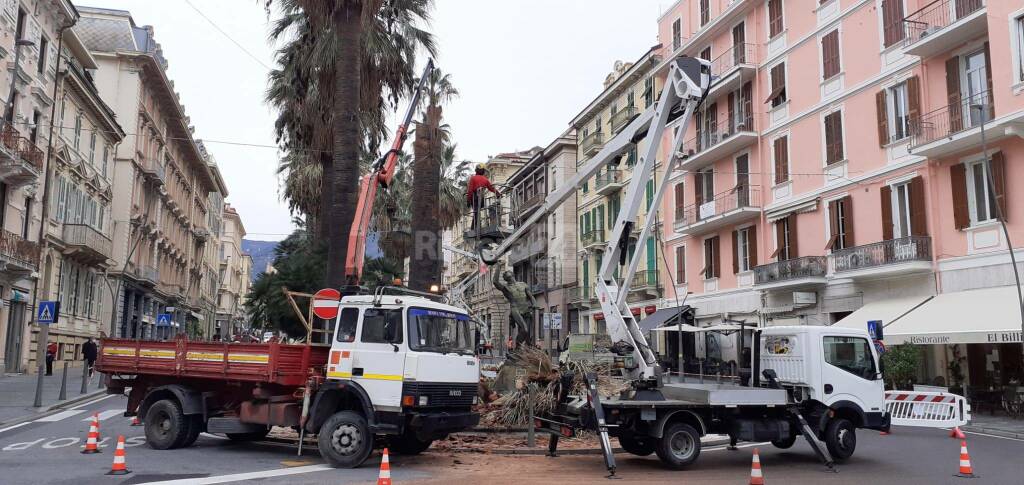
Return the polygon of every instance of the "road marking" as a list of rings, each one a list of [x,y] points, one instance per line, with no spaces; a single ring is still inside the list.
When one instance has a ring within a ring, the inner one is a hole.
[[[146,482],[146,485],[206,485],[264,478],[286,476],[303,474],[334,469],[330,466],[325,464],[307,466],[243,473],[202,478],[193,478],[153,482]]]
[[[89,406],[95,403],[115,396],[114,394],[109,394],[86,402],[78,405],[71,408],[70,409],[74,410]]]
[[[117,415],[121,415],[124,411],[120,409],[112,409],[98,413],[98,417],[99,421],[103,421]],[[84,422],[92,420],[92,414],[81,420]]]
[[[75,437],[66,437],[64,438],[58,438],[50,441],[42,445],[42,449],[48,449],[61,448],[73,445],[79,443],[79,438]]]
[[[85,412],[85,410],[78,409],[74,409],[61,412],[35,420],[35,422],[54,422],[62,420],[79,414]]]
[[[6,428],[0,429],[0,433],[5,432],[9,430],[15,429],[32,423],[31,421],[27,421],[29,422],[25,422],[14,425]]]
[[[1007,437],[989,434],[969,431],[964,431],[964,433],[969,434],[994,438],[1015,441],[1024,441],[1024,440],[1017,438]]]

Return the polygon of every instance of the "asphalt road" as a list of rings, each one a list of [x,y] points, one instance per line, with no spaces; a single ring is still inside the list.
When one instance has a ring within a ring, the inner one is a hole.
[[[0,428],[0,484],[140,484],[147,483],[202,484],[247,482],[303,484],[374,483],[380,457],[376,455],[360,470],[337,470],[324,466],[315,449],[307,449],[304,458],[295,457],[295,447],[274,443],[235,443],[218,436],[203,434],[193,447],[169,451],[152,450],[145,445],[143,427],[130,427],[130,419],[123,417],[124,397],[106,397],[99,401],[88,402],[65,411],[13,427]],[[836,473],[828,473],[802,441],[789,450],[776,450],[769,444],[759,444],[766,482],[800,484],[928,483],[1023,484],[1021,458],[1024,454],[1024,441],[974,434],[968,434],[969,451],[978,479],[966,480],[954,477],[958,467],[959,443],[942,430],[897,428],[891,436],[879,436],[876,432],[860,431],[857,454]],[[491,454],[429,451],[417,457],[392,456],[392,476],[395,483],[450,484],[456,481],[469,483],[599,483],[605,474],[600,456],[502,456]],[[663,470],[656,458],[616,454],[621,482],[745,483],[749,474],[751,447],[746,445],[738,451],[727,451],[720,446],[706,448],[695,466],[683,472]],[[127,438],[126,459],[131,475],[107,476],[113,457],[113,449],[118,433]],[[101,454],[81,455],[93,412],[101,414]]]

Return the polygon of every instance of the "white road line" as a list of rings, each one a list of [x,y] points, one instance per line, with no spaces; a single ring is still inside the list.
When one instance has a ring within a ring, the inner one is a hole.
[[[31,424],[31,421],[26,421],[28,422],[23,422],[6,428],[0,429],[0,433],[10,430],[18,428],[26,425]]]
[[[114,416],[123,414],[125,410],[119,409],[111,409],[98,413],[98,418],[101,422]],[[81,421],[89,421],[92,419],[92,415],[90,415],[85,418]]]
[[[1006,440],[1017,441],[1024,441],[1024,440],[1017,438],[1001,436],[984,433],[968,431],[962,431],[966,434],[969,434],[988,437]]]
[[[86,402],[78,405],[69,409],[75,410],[73,409],[79,409],[84,407],[89,406],[95,403],[115,396],[116,395],[109,394]]]
[[[316,472],[321,471],[332,470],[333,468],[325,464],[313,465],[253,472],[208,477],[206,478],[193,478],[153,482],[147,482],[143,485],[203,485],[216,484],[247,480],[253,480],[263,478],[296,475]]]
[[[58,413],[35,420],[34,422],[54,422],[62,420],[79,414],[85,412],[85,410],[67,410]]]

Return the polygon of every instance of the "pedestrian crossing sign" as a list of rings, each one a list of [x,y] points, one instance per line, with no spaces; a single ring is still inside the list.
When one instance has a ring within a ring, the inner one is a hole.
[[[40,324],[47,324],[57,323],[59,314],[59,302],[55,301],[39,301],[38,312],[36,321]]]
[[[157,319],[156,326],[171,326],[171,314],[158,314]]]

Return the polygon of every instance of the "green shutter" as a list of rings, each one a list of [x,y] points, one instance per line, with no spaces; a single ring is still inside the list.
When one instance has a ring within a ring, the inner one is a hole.
[[[590,295],[589,289],[590,285],[589,284],[590,280],[589,275],[589,260],[585,259],[583,262],[583,270],[582,268],[583,276],[582,284],[583,290],[583,298],[588,299]]]
[[[579,218],[580,220],[578,228],[579,237],[582,242],[583,237],[585,233],[585,219],[584,215],[580,215]]]
[[[601,205],[597,207],[598,219],[599,220],[601,225],[600,229],[606,229],[607,227],[605,224],[605,209],[604,205]]]
[[[649,180],[646,185],[646,210],[650,211],[653,202],[654,192],[654,180]]]
[[[657,269],[657,262],[654,236],[647,238],[646,245],[646,260],[648,273],[648,283],[653,285],[655,276],[653,272]]]
[[[586,182],[584,182],[582,186],[582,191],[584,194],[588,192],[588,181]]]

